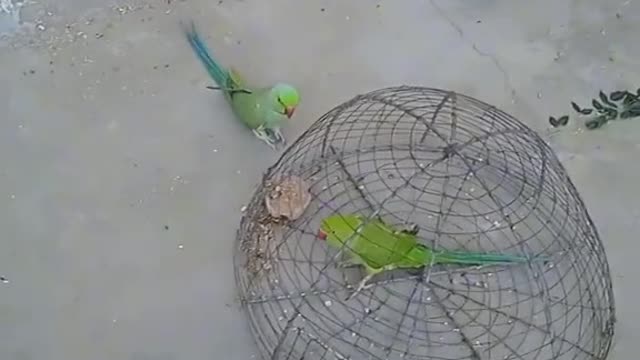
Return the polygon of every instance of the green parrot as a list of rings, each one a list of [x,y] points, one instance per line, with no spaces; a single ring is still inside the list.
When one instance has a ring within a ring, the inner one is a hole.
[[[328,245],[346,252],[348,260],[342,262],[337,266],[344,267],[361,265],[365,267],[366,275],[357,286],[356,290],[347,300],[362,290],[373,276],[382,272],[397,269],[419,268],[433,264],[486,265],[495,265],[513,263],[525,263],[531,260],[541,260],[540,256],[532,259],[522,256],[461,251],[449,251],[443,250],[435,251],[417,241],[418,227],[411,230],[398,230],[386,224],[380,218],[374,218],[365,224],[365,218],[356,214],[335,214],[323,219],[317,237],[326,241]]]
[[[253,130],[254,135],[263,141],[273,149],[286,143],[280,129],[287,119],[291,119],[300,100],[299,93],[293,86],[283,83],[278,83],[270,87],[260,88],[251,88],[234,67],[225,68],[218,63],[210,54],[206,46],[196,31],[195,25],[192,21],[190,28],[185,29],[186,36],[191,46],[209,74],[218,86],[216,87],[209,86],[208,89],[222,90],[234,113],[243,123]]]

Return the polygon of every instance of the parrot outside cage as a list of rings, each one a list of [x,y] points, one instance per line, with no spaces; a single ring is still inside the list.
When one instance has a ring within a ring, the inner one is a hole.
[[[299,94],[296,88],[286,83],[278,83],[270,87],[256,88],[249,86],[239,72],[232,67],[228,68],[223,67],[210,53],[195,28],[195,24],[191,23],[190,28],[185,29],[186,37],[195,53],[217,85],[216,87],[208,86],[208,89],[221,90],[236,116],[248,127],[253,131],[254,135],[275,150],[279,146],[284,146],[287,142],[281,132],[281,127],[285,124],[287,119],[291,119],[300,100]]]

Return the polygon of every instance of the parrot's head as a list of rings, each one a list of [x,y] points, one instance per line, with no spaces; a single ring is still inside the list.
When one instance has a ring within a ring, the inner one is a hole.
[[[275,111],[285,116],[290,119],[299,103],[300,99],[298,91],[293,86],[283,83],[279,83],[272,87],[272,92],[274,104]]]
[[[358,215],[352,214],[347,214],[343,215],[339,214],[334,214],[323,219],[320,226],[317,236],[320,240],[327,240],[336,243],[341,243],[347,240],[358,228],[362,224],[362,220]]]

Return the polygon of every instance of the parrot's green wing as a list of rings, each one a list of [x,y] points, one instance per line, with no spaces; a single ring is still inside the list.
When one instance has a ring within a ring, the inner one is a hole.
[[[352,244],[353,250],[369,267],[376,269],[380,269],[386,266],[401,267],[418,267],[423,266],[424,261],[411,256],[412,250],[416,247],[417,243],[416,235],[408,232],[397,230],[377,219],[365,225],[362,230],[359,236],[355,238]]]
[[[238,91],[229,93],[229,99],[234,112],[249,128],[256,129],[264,124],[267,108],[263,108],[260,104],[260,100],[262,97],[263,90],[249,89],[250,93]],[[228,72],[228,85],[233,89],[246,89],[246,82],[238,70],[231,66],[230,65]]]
[[[190,27],[185,28],[186,37],[195,53],[204,66],[207,71],[218,87],[210,87],[208,88],[221,90],[225,93],[225,98],[229,101],[234,112],[242,122],[252,129],[256,129],[265,123],[264,115],[267,109],[262,109],[261,103],[265,97],[263,90],[257,91],[248,87],[245,81],[238,71],[231,67],[227,68],[220,64],[210,53],[206,45],[200,37],[195,28],[195,24],[191,23]]]
[[[398,231],[379,220],[375,219],[363,225],[362,217],[352,214],[347,216],[335,215],[324,221],[322,227],[327,232],[326,238],[329,246],[338,247],[348,255],[350,259],[347,263],[364,265],[367,274],[359,283],[355,290],[347,299],[351,298],[361,291],[369,280],[376,274],[398,268],[411,268],[423,266],[425,252],[419,251],[417,259],[414,255],[417,245],[416,234],[409,231]],[[353,233],[359,229],[358,234]]]
[[[228,71],[229,77],[229,83],[235,88],[245,88],[246,84],[245,80],[244,79],[238,71],[238,70],[233,67],[234,66],[230,66]]]

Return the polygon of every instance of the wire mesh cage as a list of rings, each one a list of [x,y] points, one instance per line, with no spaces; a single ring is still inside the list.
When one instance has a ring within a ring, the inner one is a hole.
[[[326,113],[290,146],[265,175],[246,210],[239,229],[234,263],[239,294],[261,354],[266,359],[605,359],[612,342],[615,314],[610,274],[602,243],[577,191],[554,153],[534,131],[497,108],[462,94],[430,88],[404,86],[382,89],[356,97]],[[353,244],[378,235],[367,224],[383,224],[377,248],[402,237],[409,240],[410,249],[430,250],[431,259],[403,267],[400,260],[371,276],[363,288],[358,287],[374,266]],[[504,255],[522,259],[514,263],[450,263],[434,260],[447,252]],[[360,221],[337,247],[327,239],[323,220],[355,216]],[[343,265],[357,253],[361,262]]]

